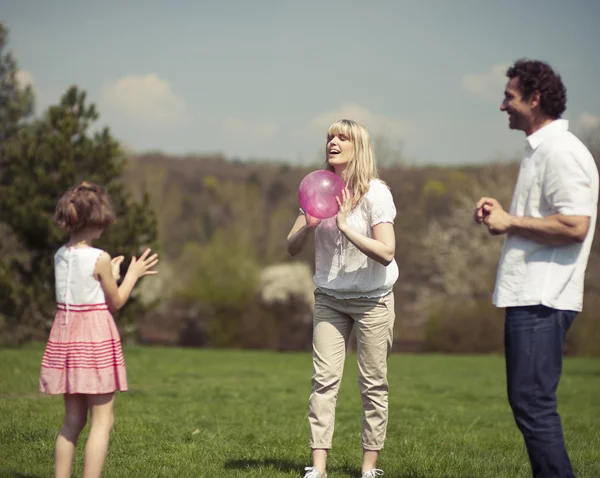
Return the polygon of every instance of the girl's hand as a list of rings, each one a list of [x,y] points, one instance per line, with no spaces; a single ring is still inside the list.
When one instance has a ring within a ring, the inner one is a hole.
[[[134,274],[138,279],[147,275],[154,275],[158,274],[158,271],[151,270],[159,262],[157,254],[153,254],[153,255],[149,257],[151,250],[150,248],[147,248],[138,260],[133,256],[129,266],[127,274]]]
[[[350,192],[347,187],[342,190],[342,200],[337,195],[336,198],[339,208],[337,215],[337,226],[341,231],[347,224],[347,216],[350,212],[351,203],[350,199],[351,197]]]
[[[117,281],[121,278],[120,271],[120,267],[124,259],[124,256],[119,256],[117,257],[116,257],[111,260],[112,274],[113,278]]]
[[[323,220],[314,217],[307,213],[305,213],[305,218],[307,226],[312,229],[316,228],[321,222]]]

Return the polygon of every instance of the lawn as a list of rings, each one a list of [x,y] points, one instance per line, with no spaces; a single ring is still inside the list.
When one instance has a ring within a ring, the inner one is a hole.
[[[117,396],[116,419],[104,476],[110,477],[299,477],[309,462],[306,413],[312,360],[308,354],[139,347],[125,348],[130,391]],[[379,463],[387,477],[419,478],[530,477],[529,465],[522,440],[515,426],[505,396],[503,358],[493,356],[392,355],[389,365],[390,395],[390,419],[387,442]],[[35,345],[20,350],[0,349],[0,475],[4,477],[46,477],[52,475],[54,440],[63,417],[62,397],[42,397],[36,389],[43,346]],[[596,359],[567,358],[559,392],[559,405],[571,458],[578,478],[600,478],[600,361]],[[336,428],[328,470],[330,478],[360,476],[360,399],[357,388],[355,356],[349,356],[338,402]],[[81,436],[73,475],[82,475],[82,447],[88,430]]]

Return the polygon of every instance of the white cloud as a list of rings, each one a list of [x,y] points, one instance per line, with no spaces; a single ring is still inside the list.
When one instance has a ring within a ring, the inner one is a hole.
[[[33,76],[31,72],[27,70],[18,70],[16,74],[16,79],[18,84],[20,88],[24,88],[29,85],[33,87],[35,85],[35,81]]]
[[[588,129],[596,129],[600,128],[600,116],[594,115],[587,112],[583,112],[575,121],[575,123],[578,128],[587,130]]]
[[[490,101],[501,101],[504,89],[507,81],[506,72],[510,65],[507,63],[493,65],[486,73],[477,73],[467,74],[462,77],[461,82],[462,88],[471,94],[479,98]]]
[[[249,139],[261,141],[267,140],[273,138],[277,132],[279,128],[277,124],[273,122],[265,122],[235,117],[231,117],[224,120],[223,127],[226,133],[242,137],[245,139]]]
[[[153,128],[168,127],[173,127],[188,119],[189,115],[185,100],[174,92],[169,82],[152,73],[145,75],[129,75],[109,84],[104,88],[103,95],[108,107],[126,119],[139,125]]]
[[[329,126],[336,121],[342,119],[350,119],[364,125],[369,131],[372,136],[383,135],[383,136],[405,140],[408,137],[414,137],[416,134],[415,128],[406,120],[378,115],[359,105],[352,103],[348,103],[334,110],[320,114],[309,121],[308,128],[311,131],[316,130],[321,131],[324,135]]]

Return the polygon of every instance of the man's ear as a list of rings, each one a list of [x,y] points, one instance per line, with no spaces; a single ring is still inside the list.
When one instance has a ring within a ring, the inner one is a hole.
[[[539,90],[536,90],[531,94],[529,99],[529,103],[532,108],[538,107],[540,105],[541,101],[541,94]]]

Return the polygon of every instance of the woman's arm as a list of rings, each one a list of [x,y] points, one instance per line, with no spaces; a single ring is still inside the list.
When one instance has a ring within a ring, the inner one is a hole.
[[[312,232],[318,225],[322,221],[307,214],[300,214],[296,220],[287,238],[287,247],[288,253],[292,256],[299,254],[304,248]]]
[[[373,234],[373,238],[370,238],[353,230],[346,224],[339,228],[346,238],[356,246],[359,250],[372,259],[385,266],[389,265],[394,258],[395,252],[395,235],[393,225],[387,222],[378,224],[372,227]]]
[[[349,191],[345,188],[342,193],[342,201],[338,198],[339,211],[337,217],[337,224],[339,229],[349,241],[357,247],[362,252],[370,258],[386,266],[390,264],[394,258],[395,252],[395,234],[393,224],[389,222],[382,222],[372,227],[373,234],[373,238],[368,237],[355,231],[348,226],[347,221],[347,215],[350,211]]]

